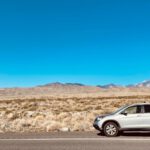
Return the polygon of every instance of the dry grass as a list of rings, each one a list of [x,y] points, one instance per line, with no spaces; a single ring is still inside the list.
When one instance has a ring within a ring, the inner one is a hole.
[[[0,132],[35,132],[46,131],[46,132],[63,130],[64,128],[70,131],[89,131],[94,130],[92,124],[94,119],[97,115],[109,113],[113,111],[122,105],[148,101],[150,102],[150,96],[117,96],[113,97],[85,97],[81,98],[77,97],[61,98],[54,98],[26,99],[4,100],[0,100]]]

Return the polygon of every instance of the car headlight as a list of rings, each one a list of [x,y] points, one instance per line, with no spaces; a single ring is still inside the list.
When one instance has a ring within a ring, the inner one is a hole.
[[[95,122],[99,121],[103,118],[98,117],[96,117]]]

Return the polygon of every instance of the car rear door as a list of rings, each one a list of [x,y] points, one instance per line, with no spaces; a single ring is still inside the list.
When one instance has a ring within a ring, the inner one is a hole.
[[[146,104],[144,105],[143,106],[143,111],[141,121],[142,119],[142,128],[149,128],[150,130],[150,104]]]

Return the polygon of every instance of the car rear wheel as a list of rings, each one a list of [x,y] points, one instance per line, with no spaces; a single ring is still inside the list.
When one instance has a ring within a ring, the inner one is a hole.
[[[112,137],[114,137],[118,135],[119,131],[119,129],[116,123],[112,122],[109,122],[105,124],[104,127],[104,132],[105,136]]]

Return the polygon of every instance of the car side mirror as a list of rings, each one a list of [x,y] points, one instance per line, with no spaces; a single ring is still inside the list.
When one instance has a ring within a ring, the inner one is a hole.
[[[120,114],[127,116],[127,112],[123,112]]]

